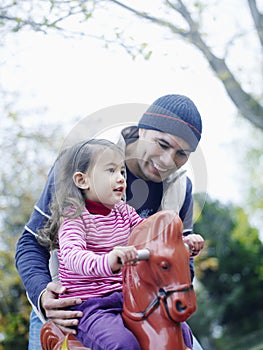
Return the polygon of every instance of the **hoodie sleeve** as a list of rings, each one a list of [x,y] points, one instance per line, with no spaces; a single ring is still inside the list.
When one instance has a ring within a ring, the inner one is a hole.
[[[51,280],[49,269],[49,263],[50,253],[46,248],[40,245],[37,239],[37,231],[44,226],[50,214],[49,207],[51,200],[54,187],[54,167],[51,168],[46,184],[38,201],[35,205],[29,220],[25,226],[23,231],[17,243],[16,249],[15,260],[16,267],[21,278],[30,300],[38,308],[38,298]]]
[[[188,231],[186,232],[192,231],[193,225],[193,203],[192,188],[192,184],[191,180],[187,177],[186,190],[185,199],[182,207],[180,210],[179,215],[183,223],[184,228],[184,232]]]

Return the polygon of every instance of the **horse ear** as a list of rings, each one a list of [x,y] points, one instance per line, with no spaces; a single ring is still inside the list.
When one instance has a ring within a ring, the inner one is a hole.
[[[89,183],[89,179],[87,175],[81,172],[75,172],[73,175],[73,181],[78,188],[88,190],[90,188]]]

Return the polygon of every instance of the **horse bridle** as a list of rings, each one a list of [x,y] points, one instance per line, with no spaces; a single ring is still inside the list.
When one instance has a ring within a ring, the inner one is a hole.
[[[167,303],[167,298],[174,293],[184,293],[193,290],[193,286],[194,285],[190,284],[188,285],[184,285],[180,286],[180,288],[173,290],[165,290],[164,288],[160,288],[154,300],[146,307],[144,311],[140,312],[132,312],[126,309],[126,311],[128,315],[132,320],[139,321],[145,320],[160,304],[162,302],[164,305],[166,313],[169,319],[173,321],[174,322],[176,322],[172,317],[170,314]],[[180,306],[179,304],[178,307]]]

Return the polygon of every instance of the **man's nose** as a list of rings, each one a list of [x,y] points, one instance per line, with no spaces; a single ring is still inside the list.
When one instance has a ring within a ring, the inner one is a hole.
[[[175,152],[164,152],[160,157],[160,159],[163,165],[164,165],[169,168],[173,168],[176,167],[176,163],[175,158],[176,155]]]

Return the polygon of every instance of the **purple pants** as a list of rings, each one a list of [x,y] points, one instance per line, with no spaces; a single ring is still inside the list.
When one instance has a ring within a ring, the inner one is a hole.
[[[73,308],[83,312],[83,316],[80,320],[76,337],[84,346],[89,347],[93,350],[140,350],[140,346],[136,338],[131,331],[128,330],[124,325],[121,315],[123,304],[123,297],[121,292],[115,292],[107,296],[94,298],[91,298],[79,305]]]
[[[78,331],[76,337],[84,346],[89,347],[93,350],[140,350],[140,346],[136,338],[131,331],[128,330],[124,325],[121,315],[123,307],[123,296],[121,292],[115,292],[107,296],[94,298],[91,298],[79,305],[74,306],[74,310],[79,310],[83,312],[83,317],[79,320]],[[189,327],[186,323],[182,323],[182,328],[185,344],[191,349],[193,345],[192,333]]]

